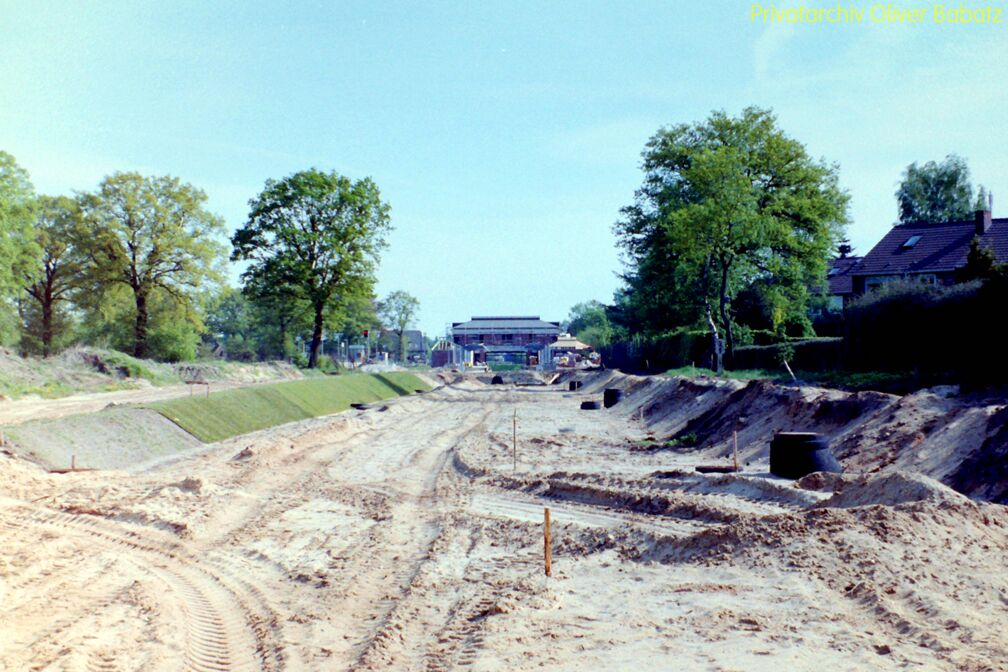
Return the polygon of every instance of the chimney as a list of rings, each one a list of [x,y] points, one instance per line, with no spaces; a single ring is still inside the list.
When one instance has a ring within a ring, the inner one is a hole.
[[[992,222],[992,212],[989,210],[977,210],[975,213],[975,223],[976,235],[983,235],[990,229]]]

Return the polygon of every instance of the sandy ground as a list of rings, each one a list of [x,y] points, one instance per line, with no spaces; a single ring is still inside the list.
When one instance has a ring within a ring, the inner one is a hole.
[[[597,397],[602,380],[576,394],[552,388],[493,386],[465,381],[368,410],[287,425],[123,470],[53,475],[19,459],[0,457],[0,670],[775,670],[1008,670],[1008,514],[1002,505],[974,502],[935,481],[902,469],[836,479],[808,478],[797,484],[771,477],[747,440],[744,474],[700,475],[691,468],[719,451],[640,450],[645,438],[679,430],[731,390],[694,393],[689,410],[666,387],[624,380],[629,398],[610,410],[580,411],[579,401]],[[550,579],[542,571],[542,507],[552,511],[554,571]]]

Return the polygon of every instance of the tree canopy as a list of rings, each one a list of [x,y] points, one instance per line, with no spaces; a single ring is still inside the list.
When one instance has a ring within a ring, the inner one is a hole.
[[[207,283],[218,279],[223,248],[217,237],[223,230],[222,220],[205,209],[206,195],[200,190],[173,177],[146,177],[134,172],[114,174],[104,179],[95,193],[85,195],[82,200],[83,225],[77,238],[79,247],[86,260],[85,266],[88,279],[102,294],[115,286],[125,286],[131,291],[133,302],[133,354],[138,357],[147,357],[152,302],[162,306],[167,299],[185,310],[194,302],[196,291]]]
[[[788,319],[804,320],[809,285],[824,278],[826,266],[847,221],[848,194],[838,187],[836,166],[809,157],[803,145],[782,133],[772,112],[750,106],[737,119],[717,111],[701,124],[681,124],[659,130],[648,142],[643,153],[644,182],[614,228],[628,265],[622,314],[636,317],[639,331],[654,332],[706,322],[717,342],[719,327],[726,331],[729,352],[733,347],[731,302],[739,290],[761,280],[771,302],[775,326],[781,328]]]
[[[373,274],[390,227],[389,206],[381,200],[378,188],[370,178],[353,181],[336,173],[309,169],[277,181],[268,179],[262,192],[250,202],[251,209],[248,222],[232,236],[232,260],[246,260],[252,262],[242,277],[263,275],[293,290],[309,304],[314,316],[309,366],[313,368],[318,364],[327,309],[357,294],[370,292],[374,281]]]
[[[397,335],[399,358],[401,362],[406,360],[407,346],[404,334],[415,318],[419,307],[419,300],[404,291],[398,290],[390,293],[379,305],[379,314],[392,331]]]
[[[35,236],[41,251],[41,259],[33,268],[26,270],[23,280],[28,299],[22,306],[22,318],[24,325],[22,344],[25,350],[49,356],[66,334],[70,320],[65,309],[71,298],[71,294],[79,285],[83,267],[82,259],[75,238],[81,224],[80,208],[78,202],[66,196],[53,197],[41,196],[38,200],[37,217],[35,221]]]
[[[36,264],[40,253],[32,228],[36,204],[34,189],[28,174],[9,153],[0,151],[0,257],[5,261],[0,266],[0,297],[8,297],[21,289],[21,280]]]
[[[911,163],[904,172],[896,194],[900,223],[914,223],[921,222],[934,223],[970,219],[974,208],[973,190],[966,160],[954,154],[949,154],[940,164],[930,160],[922,165]]]
[[[570,313],[566,322],[566,330],[580,340],[596,348],[603,347],[611,343],[615,334],[615,329],[609,319],[607,307],[596,299],[576,304],[570,309]]]

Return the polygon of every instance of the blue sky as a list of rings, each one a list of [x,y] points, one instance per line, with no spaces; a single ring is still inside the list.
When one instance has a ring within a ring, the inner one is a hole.
[[[483,314],[539,314],[545,319],[563,319],[574,302],[610,299],[621,267],[611,227],[641,181],[639,154],[648,137],[662,125],[703,120],[715,108],[735,114],[749,104],[773,108],[784,131],[806,144],[811,155],[839,163],[842,184],[852,195],[850,238],[859,252],[866,252],[896,219],[893,191],[905,165],[958,153],[968,160],[975,180],[995,192],[995,216],[1008,214],[1008,87],[1004,87],[1008,25],[766,25],[750,22],[750,2],[322,2],[204,2],[56,3],[0,1],[0,148],[14,155],[43,194],[93,189],[104,175],[117,170],[177,175],[207,191],[211,209],[223,216],[231,230],[245,221],[248,201],[266,181],[312,166],[375,180],[392,208],[395,229],[378,274],[378,294],[402,288],[421,299],[420,327],[439,334],[448,322]]]

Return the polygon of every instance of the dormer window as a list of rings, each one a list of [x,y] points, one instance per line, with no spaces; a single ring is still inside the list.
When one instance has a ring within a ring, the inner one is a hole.
[[[922,235],[913,235],[904,242],[901,247],[904,249],[910,249],[914,247],[921,239]]]
[[[839,274],[842,270],[838,267],[833,267],[829,269],[828,273],[828,277],[832,277]]]

